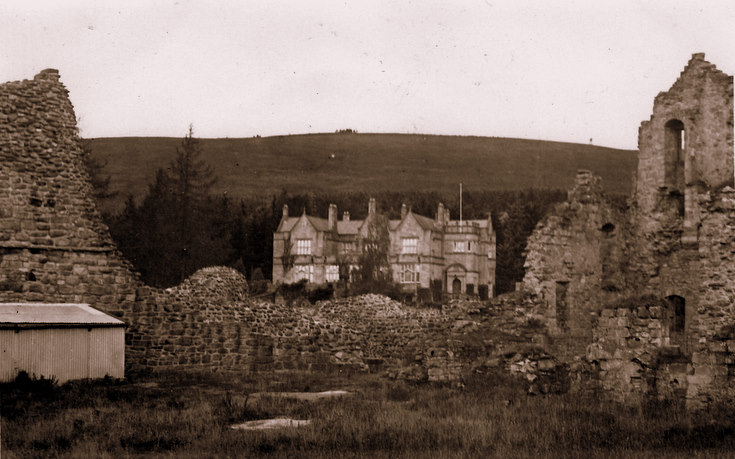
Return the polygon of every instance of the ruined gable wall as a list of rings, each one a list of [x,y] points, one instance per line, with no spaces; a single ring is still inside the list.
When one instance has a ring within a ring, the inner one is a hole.
[[[546,307],[542,312],[551,333],[558,345],[558,350],[570,359],[574,356],[583,355],[592,337],[591,314],[601,309],[600,298],[616,297],[625,285],[621,266],[626,260],[623,236],[627,229],[622,215],[607,202],[602,193],[600,178],[588,171],[579,171],[574,187],[569,193],[568,201],[557,206],[551,214],[539,223],[528,241],[525,266],[524,288],[540,296]]]
[[[669,91],[659,94],[654,101],[654,110],[650,120],[642,123],[639,135],[639,164],[633,211],[630,218],[635,228],[635,257],[631,264],[631,276],[639,280],[634,289],[662,297],[677,295],[686,299],[686,340],[681,344],[687,352],[695,351],[702,336],[717,327],[710,317],[704,318],[700,311],[714,306],[718,310],[732,297],[727,277],[733,266],[729,254],[735,241],[729,238],[730,215],[726,203],[729,199],[729,188],[733,183],[733,78],[716,69],[714,65],[706,61],[703,54],[695,54]],[[665,174],[672,172],[666,158],[673,150],[667,135],[667,125],[672,119],[683,122],[684,142],[682,146],[684,185],[676,190]]]
[[[660,93],[654,100],[653,113],[650,120],[642,122],[639,132],[639,156],[635,192],[635,198],[642,212],[647,213],[655,210],[662,187],[666,186],[666,124],[672,120],[682,121],[685,134],[685,181],[687,186],[703,185],[712,189],[733,184],[733,135],[733,79],[716,68],[704,59],[704,54],[695,54],[669,91]]]

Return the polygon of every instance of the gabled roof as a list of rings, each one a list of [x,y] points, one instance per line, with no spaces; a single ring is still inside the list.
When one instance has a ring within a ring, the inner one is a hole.
[[[329,232],[328,220],[321,218],[307,215],[303,215],[298,217],[289,217],[282,221],[277,231],[280,232],[290,232],[294,227],[301,217],[305,217],[316,230],[322,232]],[[346,221],[342,220],[337,220],[337,233],[341,235],[355,235],[359,234],[361,229],[368,219],[362,220],[350,220]],[[434,219],[411,212],[410,213],[422,229],[441,232],[445,229],[442,224],[438,223]],[[478,219],[476,220],[464,220],[465,224],[472,224],[476,225],[480,228],[488,228],[488,219]],[[404,220],[389,220],[389,227],[390,231],[395,231]],[[451,220],[449,224],[458,224],[458,220]]]
[[[312,224],[317,231],[325,232],[329,230],[328,220],[312,216],[306,215],[307,220]]]
[[[86,304],[23,303],[0,303],[0,329],[15,328],[32,328],[42,326],[72,327],[76,326],[89,327],[121,327],[125,325],[122,321],[95,309]]]
[[[441,230],[441,226],[439,226],[435,220],[427,217],[410,212],[414,217],[421,227],[425,230]]]
[[[351,220],[347,221],[337,221],[337,228],[338,234],[358,234],[361,226],[362,226],[363,220]]]
[[[282,221],[281,225],[278,229],[278,232],[290,232],[301,218],[305,217],[314,228],[318,231],[328,231],[328,221],[324,219],[307,215],[303,215],[298,217],[289,217]]]
[[[289,217],[284,220],[282,220],[281,224],[278,229],[277,231],[280,232],[290,232],[293,228],[300,217]]]

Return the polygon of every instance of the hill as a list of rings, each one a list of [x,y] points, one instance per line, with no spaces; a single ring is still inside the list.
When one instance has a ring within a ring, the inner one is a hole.
[[[441,192],[455,192],[461,181],[467,189],[484,190],[507,190],[529,188],[570,188],[577,169],[589,169],[601,175],[608,193],[630,193],[632,173],[636,166],[636,152],[588,145],[523,139],[405,134],[370,134],[336,133],[247,138],[201,139],[204,156],[214,169],[219,179],[214,191],[234,197],[253,195],[268,195],[286,190],[290,192],[323,191],[435,190]],[[169,164],[181,139],[157,137],[122,137],[88,139],[93,156],[105,164],[104,172],[111,175],[110,189],[120,193],[111,207],[117,209],[128,194],[141,198],[153,180],[156,170]]]

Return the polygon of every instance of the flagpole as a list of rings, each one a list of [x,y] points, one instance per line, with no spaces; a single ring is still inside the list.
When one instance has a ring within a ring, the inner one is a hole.
[[[463,204],[462,187],[462,183],[460,183],[460,210],[460,226],[464,225],[463,224],[463,208],[462,210]]]

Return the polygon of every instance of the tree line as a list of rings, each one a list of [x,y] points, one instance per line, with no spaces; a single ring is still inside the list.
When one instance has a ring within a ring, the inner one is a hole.
[[[147,284],[158,287],[169,287],[177,284],[204,266],[223,265],[235,267],[251,280],[270,279],[272,271],[273,234],[280,222],[283,204],[288,205],[290,215],[308,214],[326,218],[329,204],[336,204],[340,212],[348,211],[353,219],[364,219],[367,214],[369,197],[375,197],[380,212],[390,219],[399,218],[403,202],[417,214],[433,217],[440,201],[450,208],[453,220],[459,218],[459,195],[449,195],[429,190],[406,192],[383,191],[375,192],[312,192],[290,193],[285,190],[274,196],[252,196],[234,199],[225,195],[212,195],[212,188],[216,178],[204,159],[201,147],[191,128],[177,149],[175,158],[167,168],[159,169],[144,198],[139,203],[129,196],[120,214],[104,216],[113,238],[124,256],[133,264]],[[483,219],[492,216],[497,238],[496,286],[498,293],[512,291],[523,276],[524,251],[527,239],[535,226],[552,205],[565,199],[566,192],[559,190],[528,189],[517,191],[465,190],[463,194],[463,219]],[[108,182],[101,173],[101,168],[89,159],[88,166],[97,197],[109,196],[105,189]]]

